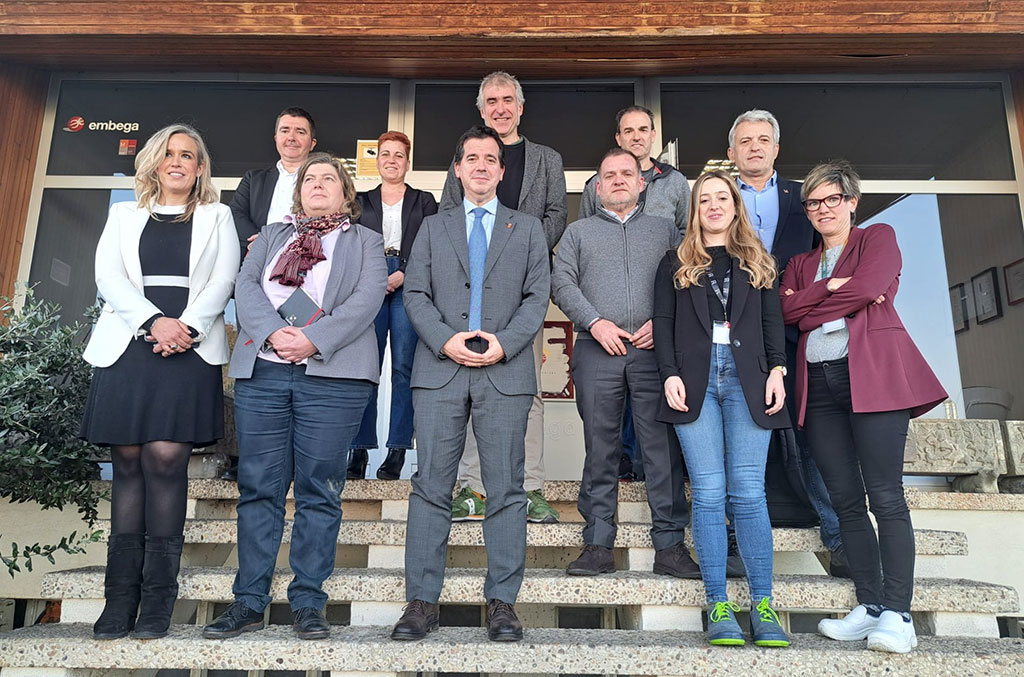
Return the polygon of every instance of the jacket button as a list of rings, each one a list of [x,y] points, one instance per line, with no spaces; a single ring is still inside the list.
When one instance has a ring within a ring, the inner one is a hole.
[[[464,312],[461,315],[462,319],[467,319],[468,317],[468,313]]]
[[[738,339],[737,339],[733,341],[733,346],[737,348],[739,348],[741,345],[741,341]]]
[[[465,284],[465,288],[469,289],[471,288],[471,284],[468,282],[466,283]]]

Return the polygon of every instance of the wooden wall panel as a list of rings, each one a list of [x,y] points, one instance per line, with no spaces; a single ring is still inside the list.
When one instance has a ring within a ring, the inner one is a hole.
[[[27,67],[0,62],[0,101],[4,105],[3,122],[0,126],[0,195],[0,296],[11,296],[18,269],[39,142],[45,105],[48,79],[46,73]]]
[[[685,2],[584,2],[577,0],[551,0],[547,2],[426,2],[262,1],[200,0],[156,3],[128,0],[0,1],[0,57],[59,69],[262,71],[414,77],[473,77],[499,66],[527,77],[781,72],[964,70],[1017,68],[1024,58],[1024,2],[1007,0],[849,0],[697,1]]]

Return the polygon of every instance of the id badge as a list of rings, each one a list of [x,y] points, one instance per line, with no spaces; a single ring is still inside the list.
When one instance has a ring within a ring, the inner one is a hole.
[[[712,338],[714,344],[730,344],[730,329],[731,325],[729,322],[715,321],[714,320]]]
[[[841,330],[845,327],[845,318],[841,318],[821,324],[822,333],[829,334]]]

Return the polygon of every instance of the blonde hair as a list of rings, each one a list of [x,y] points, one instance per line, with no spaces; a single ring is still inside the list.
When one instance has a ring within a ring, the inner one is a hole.
[[[184,213],[173,220],[177,222],[190,220],[198,204],[216,203],[220,197],[211,179],[211,159],[205,143],[200,134],[193,127],[183,124],[172,124],[161,129],[150,137],[135,159],[135,182],[134,191],[140,208],[151,211],[154,204],[159,203],[162,196],[158,173],[160,165],[163,161],[170,138],[176,134],[184,134],[194,141],[198,150],[198,166],[199,172],[196,183],[189,196]]]
[[[680,265],[672,278],[677,289],[700,285],[700,279],[710,268],[712,259],[703,242],[699,213],[700,190],[706,181],[716,178],[726,182],[736,208],[736,214],[728,230],[726,248],[727,253],[738,260],[740,268],[748,273],[753,288],[768,289],[773,285],[777,275],[775,260],[765,249],[750,222],[744,203],[734,180],[729,174],[721,170],[714,170],[701,175],[694,183],[689,216],[689,225],[683,240],[677,249],[677,256]]]
[[[294,192],[292,209],[294,213],[298,213],[302,208],[301,201],[301,190],[305,175],[310,167],[317,164],[327,164],[335,168],[341,180],[343,189],[343,201],[340,213],[348,215],[353,223],[359,218],[361,211],[356,198],[356,190],[352,179],[339,159],[326,152],[311,153],[296,173],[296,180]]]

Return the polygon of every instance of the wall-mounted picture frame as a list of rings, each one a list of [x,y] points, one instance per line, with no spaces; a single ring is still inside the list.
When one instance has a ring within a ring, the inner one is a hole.
[[[1003,269],[1007,300],[1008,305],[1013,305],[1024,302],[1024,257],[1006,265]]]
[[[543,361],[541,367],[541,398],[547,400],[573,400],[575,396],[570,366],[573,350],[574,335],[572,321],[549,320],[544,322],[543,333]]]
[[[980,325],[996,319],[1002,316],[1002,307],[1000,289],[998,282],[998,270],[995,266],[971,277],[973,297],[977,323]]]
[[[969,323],[968,306],[966,288],[964,283],[960,283],[950,287],[949,292],[953,323],[954,333],[958,334],[969,329]]]

